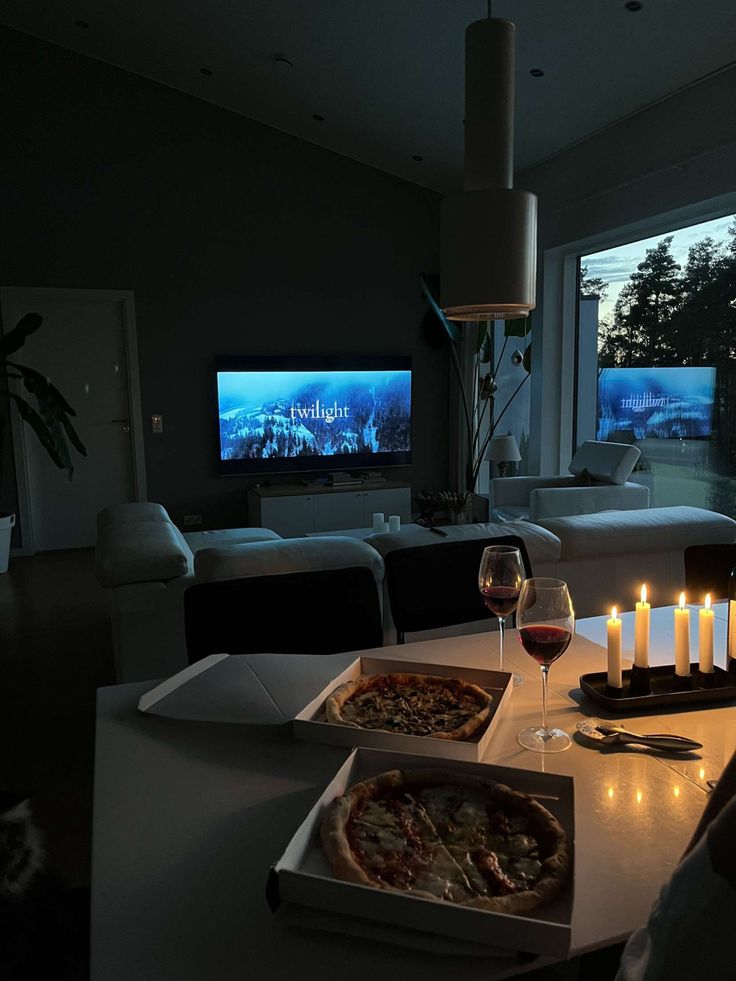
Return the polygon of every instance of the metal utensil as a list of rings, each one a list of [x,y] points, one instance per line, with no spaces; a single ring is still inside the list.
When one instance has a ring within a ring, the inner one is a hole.
[[[577,728],[582,734],[598,741],[605,745],[618,745],[633,744],[673,752],[689,752],[702,748],[702,744],[686,737],[665,733],[638,734],[622,729],[599,724],[591,720],[585,720],[577,723]]]

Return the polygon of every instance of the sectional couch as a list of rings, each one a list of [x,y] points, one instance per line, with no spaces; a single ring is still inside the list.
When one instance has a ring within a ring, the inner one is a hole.
[[[736,521],[717,513],[687,506],[609,512],[494,524],[486,523],[447,527],[444,539],[415,524],[396,532],[369,536],[365,541],[337,536],[283,539],[268,529],[251,528],[182,534],[159,504],[122,504],[105,510],[98,515],[97,573],[100,583],[109,590],[117,680],[123,682],[163,677],[186,666],[182,596],[185,589],[194,582],[330,568],[365,566],[372,571],[383,605],[387,642],[393,642],[390,608],[383,592],[383,558],[391,549],[468,538],[518,535],[524,540],[535,575],[560,577],[569,583],[578,618],[607,612],[614,603],[624,609],[633,607],[641,582],[647,583],[654,606],[673,604],[684,583],[683,552],[690,545],[736,542]]]

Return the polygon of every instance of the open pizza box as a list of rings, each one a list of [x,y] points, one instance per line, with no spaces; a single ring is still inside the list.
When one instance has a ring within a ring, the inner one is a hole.
[[[551,902],[524,916],[485,911],[339,880],[333,874],[320,842],[320,828],[330,803],[355,783],[388,770],[404,768],[437,768],[436,759],[360,748],[353,751],[295,833],[282,856],[271,869],[267,890],[268,901],[274,911],[283,903],[376,921],[415,933],[444,936],[515,952],[524,952],[561,958],[567,955],[570,946],[574,873],[574,787],[572,777],[483,764],[447,761],[446,769],[497,780],[534,797],[558,819],[567,834],[570,851],[571,873],[568,887]]]
[[[297,738],[349,747],[362,747],[433,756],[444,759],[477,762],[482,759],[488,747],[502,710],[513,693],[513,676],[507,672],[451,666],[413,661],[363,656],[359,657],[337,676],[293,719],[294,734]],[[407,673],[459,678],[483,688],[492,696],[489,718],[483,727],[466,740],[458,741],[342,726],[327,721],[324,706],[326,699],[339,686],[360,677],[388,673]]]

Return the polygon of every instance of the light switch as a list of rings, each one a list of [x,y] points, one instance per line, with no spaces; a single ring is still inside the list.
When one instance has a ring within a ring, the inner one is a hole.
[[[163,418],[161,414],[153,414],[151,417],[151,427],[152,433],[157,434],[163,433]]]

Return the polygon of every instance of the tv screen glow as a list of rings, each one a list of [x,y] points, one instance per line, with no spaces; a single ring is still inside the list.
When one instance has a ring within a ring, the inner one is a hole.
[[[715,367],[651,367],[647,368],[605,368],[600,371],[598,382],[598,440],[607,440],[615,430],[633,430],[637,440],[652,438],[668,439],[681,438],[695,439],[710,437],[712,429],[715,385]]]
[[[361,359],[346,367],[347,359],[221,359],[217,366],[217,392],[220,464],[223,473],[248,473],[290,470],[339,469],[410,463],[411,457],[411,372],[408,359]]]

